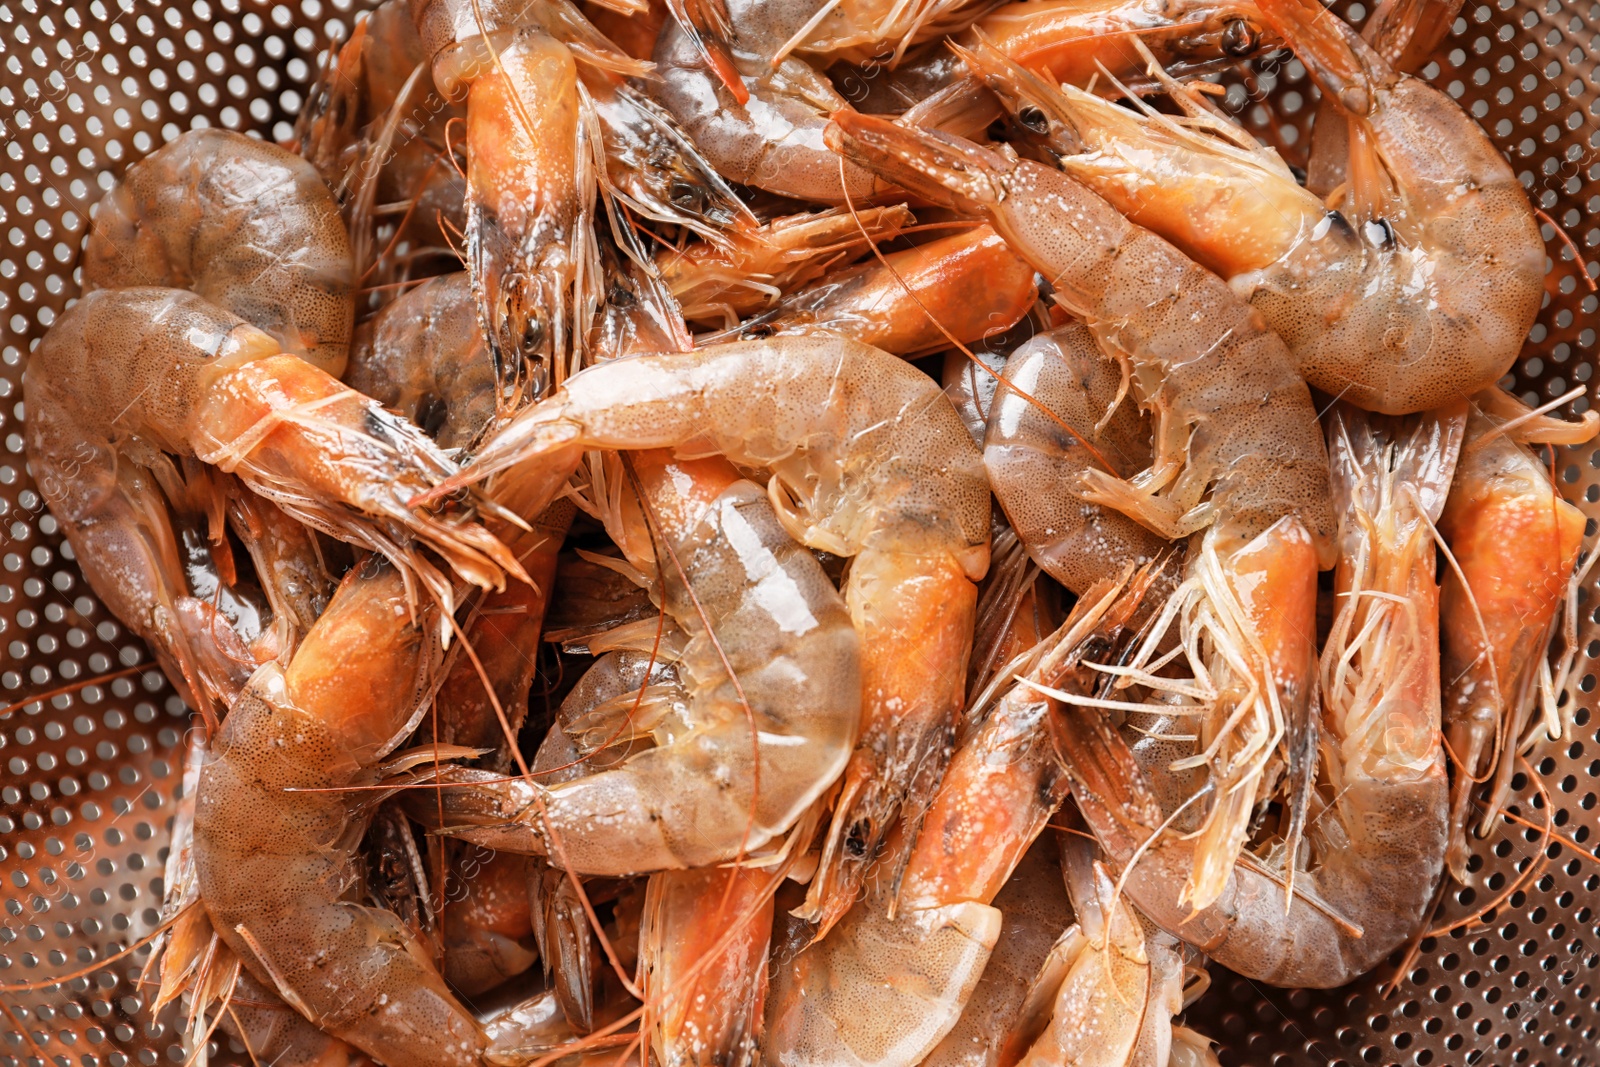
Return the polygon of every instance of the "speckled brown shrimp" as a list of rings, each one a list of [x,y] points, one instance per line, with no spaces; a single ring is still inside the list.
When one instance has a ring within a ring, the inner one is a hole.
[[[856,738],[862,698],[859,644],[844,603],[814,557],[791,540],[766,494],[719,457],[680,461],[654,449],[629,457],[648,508],[630,502],[623,547],[640,573],[662,576],[659,593],[666,611],[688,637],[677,665],[684,698],[631,725],[629,737],[652,742],[621,762],[548,787],[521,780],[485,782],[465,775],[442,794],[444,824],[453,834],[498,849],[547,854],[580,874],[619,875],[705,866],[731,859],[786,831],[842,771]],[[646,357],[603,364],[575,377],[558,395],[527,413],[587,440],[557,445],[553,454],[530,449],[523,466],[549,466],[530,475],[549,476],[552,490],[566,481],[583,447],[616,447],[639,443],[635,435],[655,424],[649,384],[626,385],[653,361],[678,357]],[[636,402],[608,411],[609,389],[620,384]],[[670,424],[653,427],[669,439],[682,433]],[[504,433],[485,447],[497,457]],[[411,814],[437,823],[423,805]],[[528,426],[519,418],[507,433]]]
[[[1401,414],[1446,404],[1492,385],[1514,361],[1541,303],[1546,254],[1536,218],[1514,170],[1470,115],[1439,90],[1393,69],[1349,27],[1312,0],[1258,0],[1262,17],[1283,35],[1336,107],[1324,107],[1323,119],[1349,124],[1347,180],[1327,201],[1300,186],[1283,161],[1222,118],[1206,115],[1199,127],[1152,114],[1140,115],[1069,87],[1059,92],[980,48],[992,84],[1051,128],[1047,138],[1061,168],[1222,276],[1288,345],[1307,382],[1368,410]]]
[[[1110,461],[1111,473],[1129,474],[1149,467],[1151,452],[1149,421],[1130,398],[1118,399],[1125,383],[1118,362],[1102,353],[1086,325],[1074,322],[1029,340],[1008,359],[988,415],[983,457],[995,495],[1030,557],[1051,576],[1078,594],[1127,563],[1143,564],[1155,558],[1167,542],[1120,512],[1083,499],[1080,472]],[[1043,405],[1055,418],[1034,405]]]
[[[548,401],[520,415],[482,449],[461,482],[513,465],[555,489],[566,481],[581,448],[666,448],[720,452],[738,463],[773,471],[767,490],[785,530],[810,547],[853,559],[844,592],[863,647],[861,740],[851,761],[807,911],[830,922],[848,909],[908,795],[927,795],[937,782],[964,693],[976,598],[975,582],[988,568],[989,492],[977,448],[937,383],[896,357],[847,339],[798,337],[714,346],[693,353],[651,355],[589,368]]]
[[[299,355],[333,375],[343,372],[354,316],[354,277],[349,238],[333,196],[310,163],[276,146],[222,129],[188,131],[133,166],[98,205],[82,261],[83,291],[136,286],[159,286],[188,289],[266,332],[287,352]]]
[[[1159,624],[1178,623],[1185,637],[1204,704],[1202,753],[1216,786],[1189,892],[1197,906],[1212,901],[1242,846],[1259,784],[1275,752],[1303,771],[1304,737],[1293,736],[1308,718],[1314,685],[1312,639],[1317,565],[1331,560],[1333,528],[1326,455],[1309,391],[1283,343],[1224,282],[1162,238],[1124,219],[1114,206],[1079,182],[1048,166],[1007,157],[948,134],[909,129],[880,119],[844,112],[837,114],[829,136],[844,153],[876,167],[895,183],[942,204],[985,218],[1048,282],[1058,304],[1083,320],[1102,350],[1122,360],[1131,378],[1132,394],[1152,418],[1155,447],[1149,468],[1125,478],[1092,467],[1081,472],[1083,500],[1119,510],[1163,538],[1193,537],[1187,575]],[[1150,641],[1130,666],[1140,670],[1157,646]]]
[[[390,555],[445,600],[453,596],[447,579],[420,553],[420,544],[430,545],[468,578],[488,587],[521,570],[501,543],[475,523],[413,511],[407,501],[456,469],[420,431],[297,356],[286,354],[270,336],[186,290],[136,288],[92,291],[61,316],[32,357],[24,378],[29,453],[44,496],[74,545],[90,583],[125,624],[162,647],[171,641],[163,591],[182,575],[166,565],[150,514],[166,506],[149,478],[176,454],[232,471],[250,489],[272,500],[290,516],[340,539]]]

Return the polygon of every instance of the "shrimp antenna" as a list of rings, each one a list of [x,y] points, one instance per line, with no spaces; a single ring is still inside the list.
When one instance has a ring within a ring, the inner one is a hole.
[[[1482,920],[1488,913],[1497,909],[1525,886],[1543,867],[1545,858],[1543,854],[1545,848],[1554,835],[1553,818],[1553,805],[1540,777],[1524,757],[1519,754],[1516,758],[1525,768],[1529,779],[1539,793],[1546,816],[1544,825],[1538,828],[1541,838],[1538,860],[1530,860],[1527,870],[1511,882],[1499,895],[1469,915],[1448,924],[1427,930],[1422,937],[1437,937],[1461,928],[1470,926]]]

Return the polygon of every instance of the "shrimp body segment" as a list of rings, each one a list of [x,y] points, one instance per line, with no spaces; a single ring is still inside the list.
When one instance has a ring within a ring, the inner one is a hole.
[[[654,743],[617,764],[548,788],[521,780],[474,785],[469,775],[443,794],[444,823],[460,836],[494,848],[548,854],[582,874],[617,875],[705,866],[732,858],[781,834],[838,777],[855,740],[861,697],[858,643],[843,602],[813,557],[789,539],[763,492],[717,458],[676,463],[664,452],[645,452],[632,459],[649,508],[637,521],[653,525],[662,540],[658,559],[638,558],[640,570],[661,568],[666,611],[689,637],[678,666],[687,693],[678,710],[652,725]],[[641,360],[604,364],[572,380],[568,389],[534,412],[577,400],[599,371],[639,369]],[[414,817],[437,821],[421,803],[412,808]],[[629,545],[651,543],[644,535]]]
[[[1523,445],[1498,429],[1503,423],[1473,404],[1460,460],[1439,524],[1461,573],[1447,572],[1442,589],[1444,720],[1447,739],[1458,768],[1452,791],[1449,863],[1454,877],[1464,880],[1469,852],[1466,837],[1474,784],[1493,775],[1490,812],[1496,811],[1515,762],[1510,755],[1523,739],[1533,712],[1552,627],[1583,544],[1586,521],[1580,509],[1560,497],[1544,465]],[[1560,720],[1550,725],[1557,734]]]
[[[688,354],[658,354],[591,367],[547,401],[521,414],[483,447],[463,481],[515,464],[554,489],[563,483],[581,448],[673,448],[686,452],[720,452],[735,462],[772,471],[767,491],[784,529],[805,545],[854,559],[844,591],[863,649],[861,738],[847,773],[809,908],[836,917],[848,908],[907,796],[934,789],[962,701],[979,579],[988,567],[989,492],[977,448],[936,382],[894,356],[842,338],[792,337],[714,346]]]
[[[284,351],[299,355],[333,375],[343,373],[354,316],[354,270],[349,239],[336,202],[316,171],[305,160],[272,144],[219,128],[186,132],[131,168],[98,206],[82,261],[83,291],[140,286],[187,288],[276,338]]]

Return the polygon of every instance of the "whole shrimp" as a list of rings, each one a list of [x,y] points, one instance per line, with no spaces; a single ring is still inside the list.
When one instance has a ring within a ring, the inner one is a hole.
[[[1117,361],[1101,353],[1088,326],[1073,322],[1029,340],[1009,358],[989,410],[984,445],[985,464],[997,499],[1030,557],[1047,573],[1077,593],[1129,562],[1141,564],[1155,558],[1165,544],[1162,538],[1120,512],[1083,499],[1080,472],[1113,464],[1108,473],[1132,473],[1150,466],[1150,421],[1132,404],[1118,402],[1125,383]]]
[[[1468,114],[1427,83],[1397,72],[1344,23],[1310,0],[1259,0],[1260,15],[1283,36],[1330,98],[1349,113],[1349,182],[1328,203],[1303,188],[1273,150],[1257,147],[1244,131],[1189,100],[1188,124],[1149,112],[1141,116],[1069,87],[1057,91],[994,52],[978,49],[991,83],[1047,126],[1050,151],[1063,169],[1221,275],[1284,338],[1309,383],[1369,410],[1402,414],[1448,403],[1492,385],[1514,361],[1541,303],[1545,256],[1536,218],[1513,168]]]
[[[255,977],[311,1022],[389,1067],[468,1065],[522,1061],[516,1050],[537,1020],[514,1011],[497,1022],[479,1023],[450,992],[424,950],[392,912],[351,903],[345,893],[358,877],[355,849],[372,805],[351,802],[349,789],[378,781],[384,756],[408,735],[427,709],[442,655],[435,602],[410,611],[404,577],[379,557],[370,557],[347,575],[329,606],[288,664],[269,663],[258,669],[227,715],[198,781],[192,850],[200,898],[218,935]]]
[[[545,854],[578,874],[616,875],[704,866],[753,850],[788,828],[842,771],[857,733],[861,696],[858,642],[842,602],[813,556],[792,543],[766,495],[721,460],[675,461],[659,451],[631,457],[644,503],[631,504],[626,550],[638,571],[663,575],[659,592],[668,613],[689,638],[677,667],[684,679],[684,701],[666,703],[662,715],[631,720],[627,740],[654,741],[620,763],[547,788],[535,783],[457,772],[443,792],[443,821],[455,835],[499,849]],[[602,364],[571,380],[584,383],[534,408],[562,433],[583,423],[559,421],[595,398],[587,388],[645,371],[646,360]],[[576,464],[581,443],[569,449],[569,460],[547,455],[525,484],[559,488]],[[529,427],[519,418],[479,455],[503,459],[507,434]],[[591,431],[628,426],[628,412],[607,427],[602,408],[588,409]],[[623,386],[648,412],[651,386]],[[438,817],[419,803],[412,816],[437,823]]]
[[[393,556],[439,597],[451,598],[449,584],[419,549],[425,543],[475,582],[492,586],[521,568],[496,539],[474,523],[412,511],[407,500],[455,468],[418,430],[298,357],[284,353],[271,337],[189,292],[135,287],[91,292],[61,316],[31,358],[24,377],[29,455],[42,493],[77,551],[86,577],[114,615],[176,662],[181,679],[196,676],[171,612],[183,571],[172,565],[163,499],[151,476],[171,463],[166,454],[194,457],[235,473],[248,488],[276,502],[288,515],[342,539]]]
[[[98,205],[81,264],[84,292],[139,286],[186,288],[264,331],[289,352],[336,376],[344,367],[354,316],[354,277],[349,240],[335,200],[315,170],[304,160],[272,144],[222,129],[199,129],[181,135],[129,169]]]
[[[778,967],[771,982],[764,1055],[774,1066],[872,1064],[881,1067],[910,1067],[922,1061],[956,1025],[986,966],[1001,930],[1002,916],[991,904],[1065,795],[1068,784],[1052,751],[1047,727],[1048,699],[1036,691],[1039,685],[1057,685],[1093,693],[1103,678],[1084,666],[1085,657],[1127,644],[1142,601],[1143,584],[1106,583],[1089,592],[1061,628],[1042,642],[987,716],[955,755],[923,820],[898,884],[885,887],[851,911],[823,937]]]
[[[1119,510],[1167,540],[1195,535],[1187,574],[1159,625],[1180,621],[1199,682],[1187,692],[1205,697],[1202,760],[1210,767],[1217,789],[1188,893],[1198,907],[1213,900],[1241,847],[1259,784],[1282,740],[1292,777],[1305,781],[1304,737],[1314,685],[1311,673],[1316,567],[1331,558],[1333,527],[1325,452],[1309,392],[1282,343],[1225,284],[1158,236],[1130,222],[1089,188],[1054,169],[1004,156],[948,134],[917,130],[849,112],[839,112],[829,130],[830,143],[923,197],[985,219],[1044,277],[1059,305],[1083,319],[1101,348],[1122,360],[1139,404],[1153,416],[1155,445],[1151,466],[1127,479],[1093,467],[1082,472],[1083,500]],[[1157,646],[1152,638],[1129,669],[1142,670]],[[1303,787],[1293,803],[1303,812]]]
[[[1152,84],[1145,69],[1146,61],[1135,41],[1139,41],[1169,71],[1179,77],[1197,76],[1272,50],[1277,41],[1247,0],[1026,0],[998,5],[951,39],[967,50],[986,40],[1018,64],[1058,81],[1084,87],[1099,84],[1104,92],[1115,92],[1106,75],[1139,90]],[[931,92],[950,89],[975,73],[965,59],[942,42],[907,56],[904,62],[859,83],[847,82],[843,91],[858,109],[870,113],[901,112],[907,102],[925,100]]]
[[[1341,602],[1322,659],[1322,774],[1314,818],[1304,834],[1309,858],[1281,843],[1265,855],[1247,854],[1229,872],[1215,904],[1196,909],[1182,902],[1182,885],[1195,861],[1195,844],[1170,829],[1151,782],[1163,769],[1142,770],[1118,732],[1096,711],[1072,707],[1051,720],[1079,807],[1141,911],[1165,929],[1241,975],[1283,986],[1333,988],[1363,973],[1415,933],[1426,919],[1444,857],[1448,800],[1439,733],[1438,614],[1430,520],[1443,506],[1462,426],[1458,408],[1389,422],[1347,407],[1336,411],[1329,429],[1341,523],[1336,589]]]
[[[989,494],[977,449],[937,384],[896,357],[845,339],[800,337],[719,345],[685,354],[662,354],[590,367],[549,400],[520,415],[482,448],[460,484],[515,464],[553,491],[565,482],[584,448],[669,448],[720,452],[737,463],[773,471],[767,490],[782,526],[805,545],[853,559],[844,591],[863,649],[860,742],[852,756],[806,909],[826,927],[849,907],[907,798],[926,797],[936,785],[964,694],[977,580],[988,566]],[[807,778],[822,776],[823,764],[813,764]]]
[[[980,225],[960,234],[931,241],[832,273],[783,299],[771,311],[746,321],[735,331],[745,336],[788,335],[830,331],[883,350],[910,357],[955,344],[976,343],[1009,330],[1028,313],[1038,299],[1033,269],[1013,254],[991,229]]]
[[[1537,727],[1559,737],[1563,726],[1552,701],[1540,700],[1540,689],[1560,689],[1550,682],[1547,652],[1584,541],[1586,522],[1583,512],[1560,496],[1545,466],[1520,441],[1532,427],[1510,425],[1504,403],[1489,393],[1472,405],[1459,465],[1438,525],[1454,558],[1441,593],[1445,736],[1457,768],[1451,796],[1448,862],[1453,877],[1464,883],[1469,852],[1467,834],[1474,785],[1493,777],[1480,834],[1491,827],[1509,789],[1514,752],[1525,737],[1536,709],[1545,711]],[[1592,426],[1572,428],[1567,440],[1588,439]]]

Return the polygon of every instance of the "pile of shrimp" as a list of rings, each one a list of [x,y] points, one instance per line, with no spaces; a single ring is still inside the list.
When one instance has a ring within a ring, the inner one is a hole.
[[[1516,174],[1470,117],[1419,77],[1460,0],[1381,0],[1360,33],[1308,0],[386,0],[331,49],[290,144],[196,129],[132,165],[99,205],[82,259],[83,292],[30,357],[24,382],[30,469],[92,586],[201,716],[168,865],[153,1009],[178,1004],[192,1063],[218,1030],[276,1067],[539,1065],[1197,1065],[1217,1062],[1210,1040],[1182,1024],[1213,963],[1281,987],[1342,986],[1422,939],[1447,881],[1474,882],[1473,840],[1496,827],[1531,747],[1568,730],[1578,591],[1592,561],[1583,516],[1554,483],[1555,447],[1590,441],[1600,422],[1576,392],[1539,405],[1502,389],[1544,294],[1545,238]],[[1293,165],[1211,102],[1221,70],[1286,50],[1322,90],[1311,146]]]

